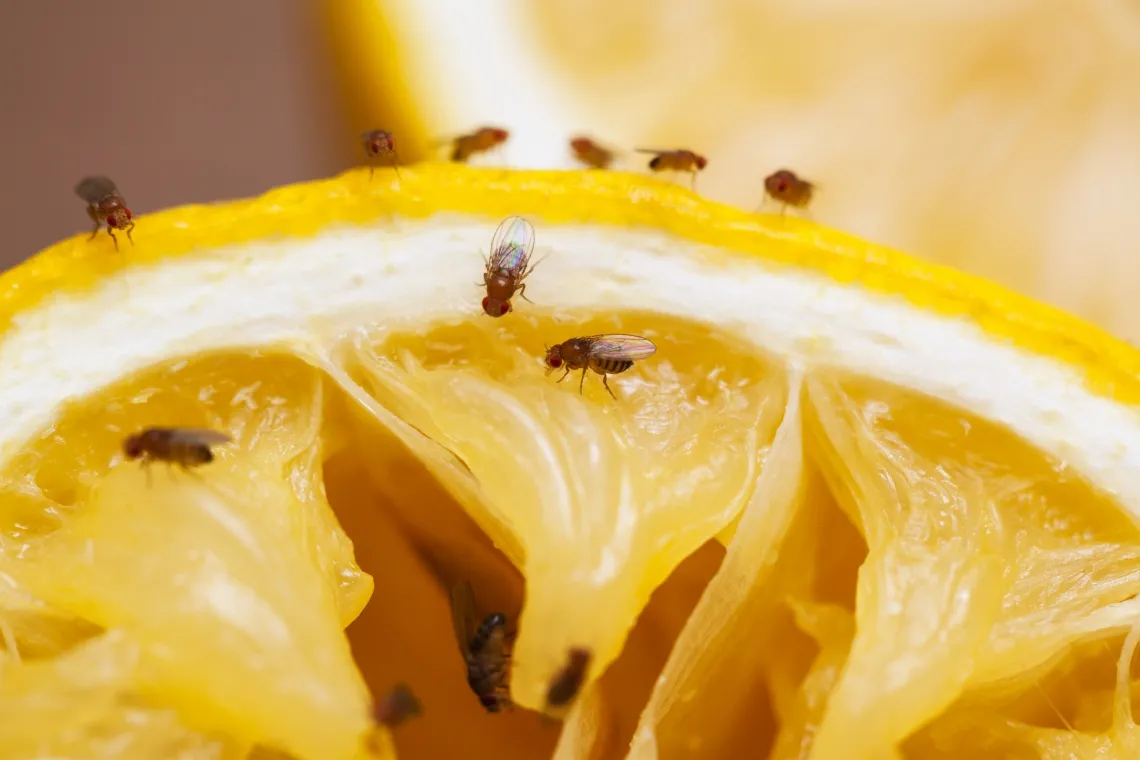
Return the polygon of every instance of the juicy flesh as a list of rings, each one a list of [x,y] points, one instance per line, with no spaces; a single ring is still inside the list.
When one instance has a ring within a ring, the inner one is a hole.
[[[622,758],[758,756],[794,758],[1131,756],[1140,746],[1132,715],[1131,627],[1140,617],[1140,533],[1111,500],[1007,432],[961,411],[883,382],[791,367],[707,327],[655,314],[545,314],[533,308],[506,322],[472,320],[398,333],[363,329],[329,350],[330,362],[315,366],[287,353],[222,354],[172,362],[67,407],[59,421],[5,466],[0,493],[0,756],[236,758],[288,754],[301,759],[363,757],[366,740],[401,757]],[[449,589],[460,580],[472,581],[480,612],[503,611],[516,631],[511,674],[512,711],[489,716],[470,691],[448,611]],[[615,402],[597,377],[543,375],[543,345],[606,331],[645,335],[659,352],[610,380]],[[212,427],[234,435],[210,465],[188,472],[159,463],[146,472],[119,452],[123,437],[146,424]],[[594,653],[585,686],[571,710],[540,716],[546,687],[572,645]],[[412,684],[425,713],[390,733],[369,726],[369,699],[401,681]]]

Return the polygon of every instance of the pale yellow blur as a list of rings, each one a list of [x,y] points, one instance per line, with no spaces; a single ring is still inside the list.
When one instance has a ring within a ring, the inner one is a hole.
[[[764,174],[788,167],[821,185],[810,214],[819,222],[1002,282],[1101,324],[1126,339],[1140,340],[1140,310],[1132,293],[1140,274],[1135,248],[1140,224],[1134,205],[1140,198],[1140,5],[1122,0],[1052,3],[1006,0],[740,2],[732,0],[486,0],[476,13],[502,34],[502,40],[439,3],[422,0],[366,0],[382,11],[407,93],[432,134],[450,134],[499,117],[523,141],[522,131],[585,132],[611,147],[692,147],[710,159],[696,186],[703,195],[751,209],[760,207]],[[384,88],[354,80],[358,100],[375,103],[388,97]],[[644,156],[625,154],[625,166],[641,166]],[[562,154],[551,156],[549,166],[569,165]],[[457,43],[476,34],[471,49]],[[390,44],[375,56],[394,56]]]

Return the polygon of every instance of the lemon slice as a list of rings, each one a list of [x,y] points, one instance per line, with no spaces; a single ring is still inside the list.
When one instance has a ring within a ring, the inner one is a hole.
[[[4,276],[3,412],[0,626],[12,754],[125,746],[123,758],[177,750],[189,758],[287,753],[298,758],[442,757],[464,752],[509,757],[723,756],[765,746],[776,756],[848,757],[981,752],[989,730],[1013,747],[1065,741],[1124,748],[1136,729],[1121,716],[1123,637],[1140,615],[1140,415],[1140,355],[1090,326],[982,282],[795,220],[771,221],[698,200],[692,193],[619,173],[497,171],[426,164],[279,189],[255,201],[168,210],[139,220],[135,246],[117,256],[105,240],[69,239]],[[451,587],[470,580],[481,612],[503,611],[515,632],[508,686],[516,711],[486,715],[470,690],[446,605]],[[500,321],[480,315],[482,259],[498,221],[512,213],[532,219],[541,261],[513,313]],[[649,337],[658,353],[602,384],[596,375],[559,382],[542,371],[543,345],[604,332]],[[192,472],[124,461],[122,438],[148,424],[216,428],[235,439]],[[369,702],[401,680],[413,685],[426,713],[393,731],[372,725]],[[572,647],[590,653],[582,688],[567,708],[546,701]]]

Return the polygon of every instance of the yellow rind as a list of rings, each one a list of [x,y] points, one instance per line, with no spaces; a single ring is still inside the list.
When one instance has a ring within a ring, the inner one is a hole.
[[[1063,362],[1084,375],[1090,392],[1127,404],[1140,404],[1140,351],[1089,323],[982,279],[950,268],[924,263],[904,254],[810,223],[768,215],[758,215],[704,200],[686,188],[628,173],[585,171],[515,171],[442,163],[426,163],[402,168],[399,180],[392,170],[378,170],[371,182],[367,169],[352,170],[334,178],[280,187],[256,199],[175,208],[136,218],[135,247],[121,239],[117,254],[105,232],[89,243],[85,234],[62,240],[0,277],[0,328],[6,329],[20,314],[36,308],[46,297],[61,293],[79,294],[118,270],[209,249],[269,238],[313,236],[332,224],[360,224],[389,217],[425,218],[438,213],[472,214],[494,221],[510,214],[530,215],[549,223],[571,223],[648,228],[687,240],[761,258],[774,265],[812,271],[833,281],[903,298],[922,311],[971,320],[992,337],[1003,339],[1031,353]],[[717,257],[711,256],[707,266],[717,266]]]

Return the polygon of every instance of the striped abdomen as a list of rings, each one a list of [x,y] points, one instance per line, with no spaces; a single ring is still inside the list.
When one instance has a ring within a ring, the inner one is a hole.
[[[630,360],[615,360],[591,359],[589,367],[599,374],[620,374],[632,367],[634,362]]]

